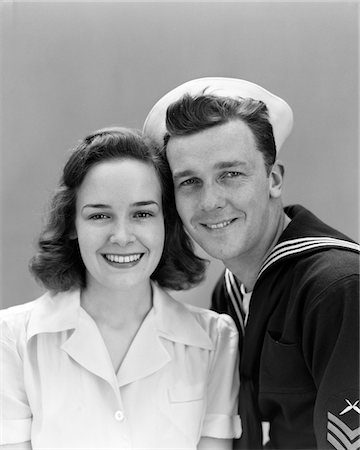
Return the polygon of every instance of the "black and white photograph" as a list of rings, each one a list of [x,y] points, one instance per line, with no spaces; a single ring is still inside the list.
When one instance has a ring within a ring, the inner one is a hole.
[[[358,1],[78,1],[3,1],[0,6],[0,179],[1,183],[0,336],[0,450],[254,450],[267,449],[360,450],[359,303],[359,38],[360,6]]]

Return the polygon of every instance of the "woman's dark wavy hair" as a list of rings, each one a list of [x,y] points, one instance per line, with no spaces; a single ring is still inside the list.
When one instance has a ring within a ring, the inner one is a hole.
[[[86,270],[80,254],[78,240],[74,238],[75,226],[76,200],[77,192],[90,168],[96,164],[109,160],[127,158],[143,161],[155,168],[162,187],[162,202],[165,225],[165,240],[163,253],[159,263],[151,278],[163,287],[175,290],[190,288],[204,279],[206,261],[194,254],[192,242],[184,230],[176,210],[171,173],[165,158],[160,156],[153,143],[139,131],[125,128],[114,127],[99,130],[85,137],[74,149],[64,168],[58,187],[52,198],[47,222],[38,240],[38,250],[30,262],[30,271],[46,288],[54,292],[66,291],[74,288],[86,286]]]
[[[276,148],[272,126],[269,120],[268,110],[264,102],[248,98],[242,98],[222,97],[206,94],[206,88],[201,95],[193,96],[186,94],[168,107],[166,115],[166,123],[167,133],[164,138],[165,148],[171,136],[179,136],[198,132],[202,130],[234,120],[239,119],[248,125],[254,136],[257,148],[263,155],[266,168],[268,175],[276,159]]]

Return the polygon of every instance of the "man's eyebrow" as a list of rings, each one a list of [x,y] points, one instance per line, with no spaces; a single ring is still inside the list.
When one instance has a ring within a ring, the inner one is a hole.
[[[246,162],[238,160],[234,160],[232,161],[225,161],[215,164],[214,168],[219,169],[223,169],[241,166],[245,166],[247,165]]]
[[[245,166],[247,165],[246,162],[238,160],[234,160],[232,161],[221,161],[217,163],[212,167],[215,169],[225,169],[234,167]],[[182,178],[196,175],[196,171],[189,169],[187,169],[182,171],[174,172],[173,179],[176,180]]]
[[[179,171],[174,173],[173,175],[173,179],[175,180],[186,177],[191,176],[192,176],[196,173],[192,170],[182,170],[184,171]]]

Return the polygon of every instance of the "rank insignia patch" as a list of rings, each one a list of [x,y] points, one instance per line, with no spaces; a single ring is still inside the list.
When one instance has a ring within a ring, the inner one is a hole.
[[[360,450],[360,428],[359,424],[360,414],[359,400],[352,401],[348,399],[344,399],[341,406],[336,413],[329,411],[327,416],[328,420],[327,425],[327,440],[337,450]]]

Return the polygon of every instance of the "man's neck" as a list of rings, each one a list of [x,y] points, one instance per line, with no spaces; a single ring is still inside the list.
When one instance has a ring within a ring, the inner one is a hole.
[[[244,286],[246,292],[251,292],[255,284],[262,265],[275,246],[284,230],[292,220],[282,211],[276,226],[265,252],[264,251],[252,258],[243,258],[224,262],[225,266],[229,269]]]

